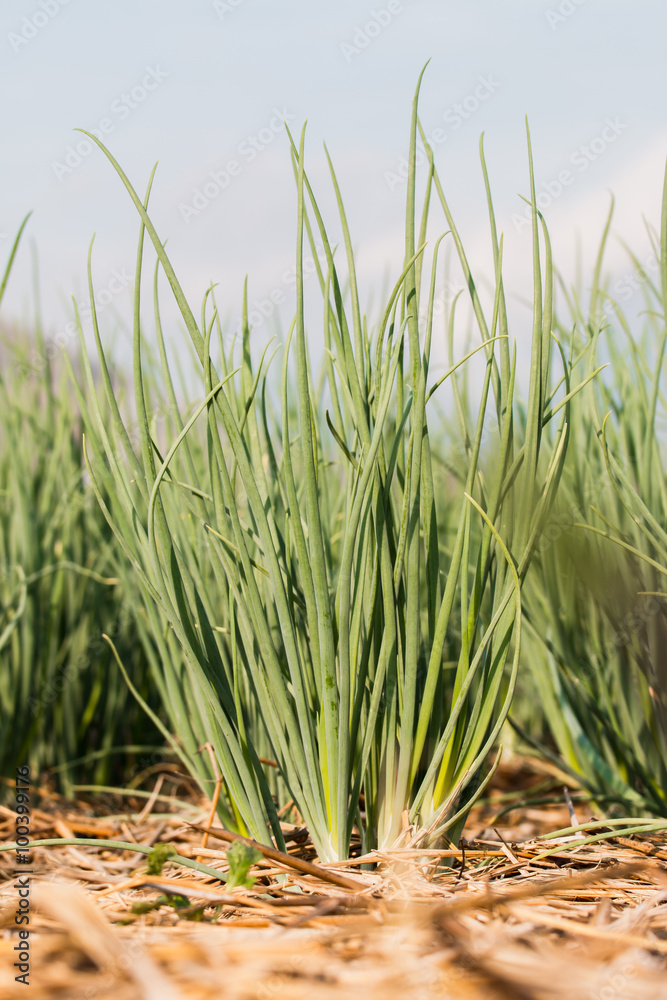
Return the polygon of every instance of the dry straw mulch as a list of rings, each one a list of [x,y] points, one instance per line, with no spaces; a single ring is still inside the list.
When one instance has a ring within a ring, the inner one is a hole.
[[[536,840],[538,834],[570,825],[566,805],[523,808],[512,813],[514,825],[492,823],[504,790],[496,787],[496,799],[471,817],[463,850],[419,852],[399,847],[338,865],[319,866],[303,829],[288,827],[290,857],[265,857],[252,870],[258,880],[252,888],[227,890],[223,882],[169,863],[160,877],[146,874],[145,858],[138,854],[83,846],[32,849],[31,990],[14,982],[15,911],[18,898],[12,854],[0,854],[0,997],[52,998],[57,1000],[163,1000],[225,998],[232,1000],[322,1000],[345,997],[412,1000],[437,997],[494,1000],[657,1000],[667,996],[667,837],[619,838],[577,848],[563,842]],[[111,801],[98,796],[67,805],[52,795],[33,811],[34,837],[96,837],[148,844],[169,841],[182,854],[226,871],[226,842],[210,834],[204,848],[201,829],[208,809],[200,807],[109,816]],[[165,905],[141,915],[131,910],[136,902],[155,900],[163,894],[178,900],[180,909]],[[10,810],[0,806],[0,837],[8,842],[14,823]],[[516,768],[503,773],[506,786],[517,780]]]

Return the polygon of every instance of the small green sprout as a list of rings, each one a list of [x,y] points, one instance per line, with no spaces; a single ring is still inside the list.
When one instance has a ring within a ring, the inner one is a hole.
[[[256,878],[248,874],[250,868],[262,858],[262,854],[255,848],[240,841],[235,841],[226,853],[229,864],[229,872],[227,883],[227,889],[238,887],[249,889],[254,885]]]
[[[133,904],[131,908],[132,913],[140,915],[146,914],[160,908],[162,906],[170,906],[178,912],[179,916],[189,920],[193,920],[198,921],[202,919],[203,911],[206,907],[193,907],[188,898],[179,894],[162,894],[152,901],[138,901]]]
[[[170,856],[177,854],[176,850],[171,844],[162,842],[155,845],[147,857],[147,870],[150,875],[161,875],[164,866],[167,862]]]

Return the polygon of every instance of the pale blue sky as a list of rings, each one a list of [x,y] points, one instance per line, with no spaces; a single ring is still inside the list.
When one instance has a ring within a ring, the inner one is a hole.
[[[404,188],[398,174],[406,149],[411,99],[420,68],[430,56],[421,105],[426,132],[435,136],[437,161],[459,223],[481,268],[488,267],[484,200],[477,155],[478,136],[483,129],[500,224],[507,234],[507,272],[517,285],[530,280],[528,237],[511,218],[523,208],[517,193],[527,193],[524,114],[531,122],[538,184],[562,268],[569,269],[579,230],[585,257],[594,251],[612,188],[619,199],[616,228],[642,253],[648,253],[640,216],[644,213],[657,225],[667,143],[665,120],[667,12],[663,0],[507,0],[400,0],[318,2],[118,0],[112,3],[78,0],[4,0],[0,13],[3,140],[0,156],[0,255],[4,255],[24,213],[35,210],[28,229],[39,250],[46,324],[55,333],[67,319],[69,294],[82,288],[88,242],[96,231],[96,280],[114,309],[127,313],[129,291],[124,275],[133,268],[137,223],[132,205],[101,153],[67,153],[81,138],[72,127],[98,128],[139,189],[143,189],[154,160],[160,160],[153,196],[153,215],[195,305],[211,279],[220,282],[222,306],[233,317],[238,314],[243,276],[249,272],[251,304],[285,296],[288,311],[294,244],[294,189],[287,143],[276,113],[287,115],[295,131],[308,118],[308,168],[325,207],[332,205],[321,145],[325,137],[336,166],[347,205],[365,289],[378,288],[385,270],[400,267]],[[23,315],[31,296],[28,246],[20,256],[5,306],[5,317]],[[216,193],[209,173],[224,179],[229,162],[235,163],[225,189]],[[609,259],[622,276],[627,267],[615,249]],[[568,170],[571,180],[555,198],[561,171]],[[202,190],[206,183],[211,196],[202,210]]]

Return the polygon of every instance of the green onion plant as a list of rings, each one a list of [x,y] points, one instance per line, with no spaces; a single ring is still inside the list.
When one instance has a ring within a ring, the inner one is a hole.
[[[108,784],[112,778],[125,776],[134,758],[133,744],[153,744],[160,735],[138,707],[120,677],[101,634],[111,632],[133,672],[137,686],[150,696],[145,686],[146,670],[126,596],[113,576],[110,543],[114,540],[92,490],[85,485],[80,418],[67,379],[47,344],[37,315],[34,338],[26,342],[12,330],[7,332],[0,362],[0,775],[13,778],[17,765],[30,764],[35,780],[46,770],[58,775],[60,788],[69,793],[75,776]],[[25,225],[25,221],[11,250],[0,288],[2,299]]]
[[[666,405],[663,374],[667,335],[667,173],[659,234],[649,230],[656,263],[657,278],[628,250],[643,302],[643,327],[638,330],[602,279],[604,252],[612,220],[613,202],[600,248],[588,305],[576,290],[563,290],[570,315],[563,323],[576,331],[576,363],[589,369],[606,360],[608,367],[572,404],[572,441],[564,471],[560,498],[540,542],[536,566],[523,595],[527,626],[526,659],[545,711],[541,721],[517,716],[516,723],[541,744],[550,743],[560,761],[601,805],[631,815],[650,814],[667,817],[667,580],[667,487],[664,447]]]
[[[90,294],[101,381],[97,387],[89,360],[78,386],[90,479],[124,557],[117,573],[136,586],[139,625],[153,641],[152,677],[168,718],[164,734],[209,795],[218,769],[224,787],[217,809],[221,822],[260,841],[284,844],[278,808],[293,801],[323,861],[347,858],[354,833],[364,850],[398,840],[423,845],[456,834],[496,766],[489,763],[512,700],[520,653],[521,587],[555,494],[566,453],[573,382],[562,347],[563,375],[551,386],[553,270],[547,229],[537,210],[531,158],[533,309],[529,384],[521,421],[515,419],[516,347],[510,342],[502,272],[503,240],[497,229],[481,143],[482,177],[489,210],[494,293],[484,305],[418,116],[418,86],[412,110],[403,266],[375,323],[362,314],[352,238],[337,177],[329,162],[343,244],[334,247],[305,167],[305,130],[290,143],[297,189],[296,310],[283,345],[270,344],[257,360],[247,319],[247,297],[238,345],[226,343],[212,288],[206,292],[198,318],[189,305],[148,209],[154,173],[142,199],[110,152],[93,136],[124,185],[140,216],[134,304],[133,370],[138,441],[132,440],[116,397],[94,306],[92,261],[89,265]],[[467,287],[479,343],[463,356],[455,356],[456,304],[441,331],[433,321],[441,240],[452,241]],[[202,397],[195,407],[180,404],[160,316],[160,276],[168,282],[201,373]],[[465,481],[443,480],[433,444],[433,398],[447,394],[458,415],[466,468]],[[157,259],[151,294],[162,376],[159,385],[146,372],[147,329],[142,312],[147,239]],[[308,247],[317,263],[322,326],[305,317],[303,260]],[[474,353],[482,359],[483,374],[474,405],[460,383],[461,368]],[[479,458],[488,411],[497,421],[494,467],[487,476]],[[416,149],[420,134],[428,155],[428,175],[417,207]],[[428,367],[435,338],[451,360],[445,374],[434,380]],[[309,344],[317,337],[325,353],[321,374],[315,373]],[[441,216],[443,236],[427,244],[430,217]],[[156,413],[165,415],[168,434],[159,435]],[[136,688],[119,649],[118,665]],[[207,743],[214,748],[213,764],[200,749]],[[316,244],[324,247],[325,264],[319,265]]]

